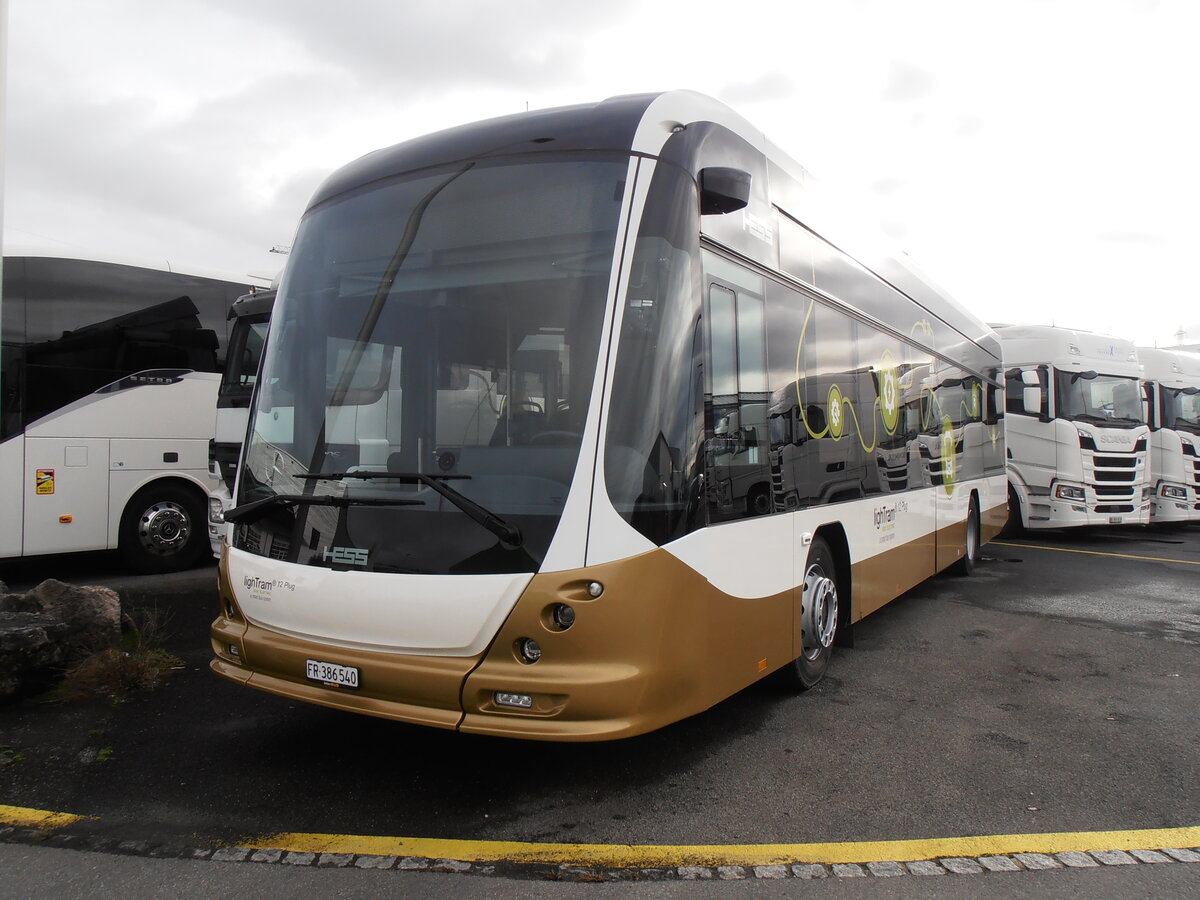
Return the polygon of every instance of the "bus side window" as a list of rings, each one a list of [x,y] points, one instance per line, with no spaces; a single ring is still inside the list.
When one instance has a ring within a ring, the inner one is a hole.
[[[741,285],[737,290],[713,282],[708,293],[709,360],[709,385],[706,424],[707,495],[710,522],[766,514],[772,510],[768,448],[766,354],[763,296]],[[734,279],[740,277],[727,262],[717,261],[712,266],[729,270]]]

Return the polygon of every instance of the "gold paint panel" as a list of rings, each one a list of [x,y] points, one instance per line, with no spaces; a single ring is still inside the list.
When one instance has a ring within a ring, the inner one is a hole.
[[[1009,514],[1007,500],[1003,503],[995,506],[981,512],[981,542],[986,543],[1000,534],[1007,522]]]
[[[762,599],[730,598],[665,550],[655,550],[634,558],[589,569],[536,575],[478,669],[468,679],[463,693],[464,709],[463,731],[560,740],[611,739],[639,734],[698,713],[790,662],[793,658],[793,590]],[[490,702],[495,691],[533,694],[536,706],[532,711],[499,710]],[[516,642],[525,636],[537,639],[543,650],[541,661],[531,665],[520,662],[515,651]],[[555,629],[549,612],[556,603],[569,603],[576,612],[576,622],[566,631]],[[587,597],[587,582],[599,581],[605,588],[599,599]]]
[[[853,601],[853,621],[857,621],[882,607],[896,597],[932,576],[935,572],[936,534],[929,534],[920,539],[898,546],[852,565],[851,574]]]

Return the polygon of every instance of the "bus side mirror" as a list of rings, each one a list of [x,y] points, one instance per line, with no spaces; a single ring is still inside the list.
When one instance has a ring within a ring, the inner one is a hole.
[[[749,203],[751,180],[751,174],[734,168],[722,167],[708,167],[700,170],[700,210],[702,215],[725,214],[745,208]]]

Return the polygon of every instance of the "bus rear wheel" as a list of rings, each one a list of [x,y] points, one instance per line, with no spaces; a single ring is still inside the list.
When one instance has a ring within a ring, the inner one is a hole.
[[[836,567],[833,553],[824,539],[816,537],[810,548],[802,587],[801,612],[803,647],[800,656],[792,662],[786,671],[793,687],[801,691],[810,689],[822,680],[827,670],[836,635],[839,617],[839,590]]]
[[[205,510],[198,493],[176,484],[151,484],[138,491],[128,503],[122,516],[118,540],[119,551],[130,568],[142,574],[158,574],[184,570],[197,563],[208,542],[205,527]]]
[[[964,554],[950,567],[953,574],[961,576],[970,576],[974,572],[978,561],[981,538],[981,520],[977,495],[972,494],[969,503],[966,527]]]

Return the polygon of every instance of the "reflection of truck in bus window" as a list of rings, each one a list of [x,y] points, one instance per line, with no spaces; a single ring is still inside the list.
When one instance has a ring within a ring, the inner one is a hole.
[[[896,430],[891,434],[884,432],[880,437],[874,454],[881,489],[885,492],[903,491],[913,487],[928,485],[928,468],[920,454],[918,440],[922,417],[922,405],[919,381],[914,389],[914,370],[906,366],[897,378],[899,410]],[[877,393],[882,397],[883,393],[877,384]]]
[[[763,515],[772,510],[771,486],[764,463],[768,452],[767,434],[768,428],[764,418],[766,403],[747,403],[723,409],[719,407],[714,410],[716,417],[713,434],[706,443],[707,487],[709,504],[718,514]]]
[[[860,396],[873,396],[874,387],[870,371],[811,375],[774,392],[769,418],[772,438],[771,467],[775,509],[790,510],[820,504],[860,498],[877,490],[878,465],[866,465],[856,416],[846,411]],[[832,405],[828,402],[832,392],[843,398]]]

